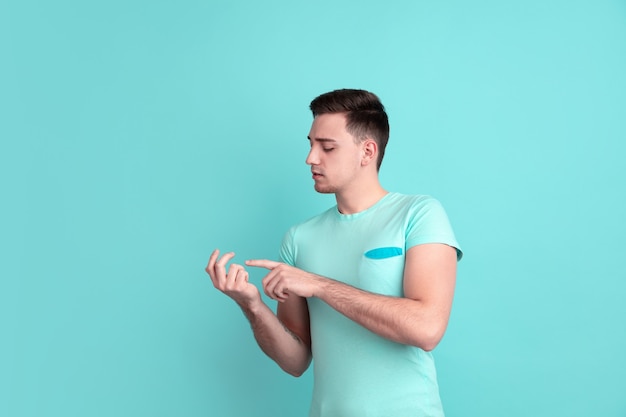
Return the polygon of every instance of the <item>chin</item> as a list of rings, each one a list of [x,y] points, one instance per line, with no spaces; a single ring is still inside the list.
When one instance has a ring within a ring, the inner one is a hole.
[[[318,193],[327,194],[331,194],[336,192],[336,190],[334,187],[330,186],[323,186],[315,183],[314,188]]]

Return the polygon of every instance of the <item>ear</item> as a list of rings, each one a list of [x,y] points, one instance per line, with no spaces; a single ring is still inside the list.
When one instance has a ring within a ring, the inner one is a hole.
[[[377,157],[378,153],[378,145],[374,140],[370,139],[365,139],[362,145],[363,155],[361,161],[361,165],[364,166],[368,165],[372,163],[376,164]]]

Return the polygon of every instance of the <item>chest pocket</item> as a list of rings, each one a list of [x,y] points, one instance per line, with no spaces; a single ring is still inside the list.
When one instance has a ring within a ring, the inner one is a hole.
[[[369,250],[364,253],[359,273],[359,283],[361,288],[367,291],[390,296],[403,296],[403,284],[404,264],[405,258],[403,248],[397,247],[380,247]]]
[[[382,259],[403,255],[403,249],[399,247],[379,247],[381,248],[376,248],[368,251],[364,254],[366,258],[373,259]]]

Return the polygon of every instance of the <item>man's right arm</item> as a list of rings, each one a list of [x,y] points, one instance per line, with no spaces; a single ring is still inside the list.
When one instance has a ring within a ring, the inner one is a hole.
[[[302,320],[285,311],[286,309],[302,310],[298,306],[288,307],[281,303],[278,307],[278,317],[271,310],[259,297],[259,302],[249,306],[240,306],[250,322],[255,338],[261,349],[271,358],[286,372],[297,377],[306,371],[311,361],[310,338],[299,329]],[[308,323],[308,310],[305,316]],[[292,297],[293,302],[299,297]],[[305,304],[306,309],[306,299],[301,299]]]
[[[215,250],[212,254],[206,269],[215,287],[233,299],[240,307],[250,322],[255,338],[261,349],[285,371],[294,376],[300,376],[308,367],[311,361],[310,337],[308,307],[304,298],[292,297],[287,301],[279,304],[277,315],[263,302],[257,287],[248,282],[248,272],[240,265],[232,264],[226,273],[226,263],[235,256],[233,252],[226,253],[219,259],[219,251]]]

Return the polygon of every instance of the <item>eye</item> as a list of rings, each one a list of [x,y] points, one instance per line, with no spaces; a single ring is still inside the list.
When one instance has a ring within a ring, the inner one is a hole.
[[[329,152],[335,149],[336,148],[323,148],[324,152]]]

